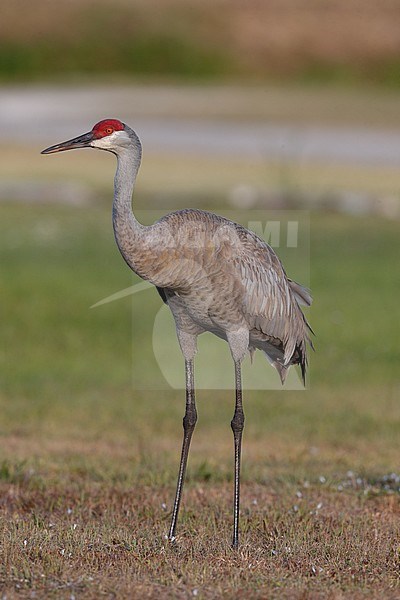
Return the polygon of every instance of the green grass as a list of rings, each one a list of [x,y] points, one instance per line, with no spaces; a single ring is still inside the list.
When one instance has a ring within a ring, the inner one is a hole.
[[[220,50],[213,50],[184,36],[177,36],[168,32],[143,36],[139,34],[128,38],[122,38],[116,31],[114,39],[105,46],[104,39],[94,32],[88,37],[68,43],[53,38],[33,44],[12,41],[0,43],[0,76],[3,80],[12,81],[60,78],[60,72],[65,77],[76,75],[126,75],[161,77],[167,75],[183,79],[213,79],[217,77],[231,75],[237,72],[231,59]]]
[[[327,215],[311,216],[311,284],[315,301],[309,316],[316,336],[308,391],[248,391],[245,398],[246,422],[243,463],[242,550],[236,555],[229,550],[231,519],[232,441],[229,423],[233,408],[232,392],[200,390],[198,397],[199,422],[194,436],[176,549],[166,546],[164,539],[174,491],[184,406],[183,392],[165,388],[150,346],[153,320],[162,302],[153,290],[90,310],[92,303],[136,281],[120,258],[113,239],[109,206],[82,208],[2,204],[0,210],[2,311],[0,461],[0,588],[9,598],[18,597],[90,598],[191,597],[196,588],[200,598],[228,597],[327,598],[395,598],[399,591],[398,566],[398,484],[388,484],[384,477],[398,469],[400,410],[397,399],[399,390],[398,303],[398,223],[384,220]],[[138,389],[135,384],[140,374],[134,359],[139,348],[160,390]]]

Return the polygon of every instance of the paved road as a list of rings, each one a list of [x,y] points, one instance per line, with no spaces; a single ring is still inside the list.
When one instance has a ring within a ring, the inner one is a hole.
[[[14,88],[0,91],[0,140],[44,144],[56,143],[85,131],[96,121],[105,116],[119,116],[135,128],[141,137],[147,152],[170,152],[247,157],[291,160],[304,162],[313,161],[363,164],[400,165],[400,129],[392,132],[385,130],[360,128],[307,126],[278,124],[264,121],[245,121],[235,122],[227,120],[157,116],[157,107],[164,108],[162,95],[149,94],[150,111],[143,111],[143,96],[141,96],[142,107],[139,111],[135,106],[135,89],[119,88],[78,89],[74,88]]]

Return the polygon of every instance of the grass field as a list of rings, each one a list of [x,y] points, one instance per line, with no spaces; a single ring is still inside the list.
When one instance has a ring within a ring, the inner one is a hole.
[[[244,438],[241,549],[236,553],[230,549],[233,445],[229,423],[233,409],[232,392],[201,391],[198,395],[199,424],[194,436],[176,546],[171,547],[165,542],[179,456],[184,398],[179,390],[136,390],[133,346],[149,357],[148,368],[160,377],[150,349],[153,318],[162,301],[151,291],[141,304],[129,297],[90,311],[91,304],[135,281],[119,256],[112,236],[109,205],[96,207],[40,206],[3,204],[0,208],[1,279],[3,308],[1,357],[0,588],[4,598],[233,598],[398,598],[400,594],[399,409],[398,284],[398,222],[331,215],[311,216],[311,283],[315,300],[310,317],[315,332],[317,352],[312,356],[310,389],[301,392],[265,391],[245,394],[246,425]],[[140,326],[131,331],[139,310]]]
[[[271,80],[293,79],[306,83],[325,82],[349,85],[381,85],[399,88],[399,4],[394,0],[381,0],[379,5],[361,0],[327,0],[323,3],[309,0],[296,0],[231,2],[195,0],[137,0],[130,2],[123,0],[59,0],[56,4],[43,0],[15,0],[4,4],[0,24],[0,79],[11,81],[50,79],[103,74],[125,76],[212,80],[233,78]]]

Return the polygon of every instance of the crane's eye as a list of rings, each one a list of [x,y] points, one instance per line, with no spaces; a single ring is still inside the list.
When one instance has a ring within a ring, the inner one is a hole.
[[[113,133],[113,128],[111,127],[107,127],[105,131],[107,135],[109,135]]]

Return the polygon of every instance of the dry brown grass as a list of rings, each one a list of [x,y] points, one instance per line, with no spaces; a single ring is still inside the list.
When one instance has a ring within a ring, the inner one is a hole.
[[[0,590],[6,598],[170,598],[286,598],[291,599],[398,598],[400,590],[400,504],[398,495],[384,489],[382,481],[374,481],[348,473],[341,483],[333,474],[335,468],[342,472],[351,464],[356,464],[357,451],[362,454],[364,467],[374,464],[373,449],[351,448],[322,445],[318,449],[297,443],[289,444],[274,434],[258,439],[251,427],[245,440],[241,517],[241,546],[238,552],[230,550],[232,498],[229,431],[215,444],[215,454],[208,464],[199,461],[210,453],[210,434],[203,429],[195,439],[176,542],[173,546],[165,541],[172,502],[179,438],[178,427],[174,435],[162,434],[145,442],[141,455],[133,439],[104,434],[104,439],[85,439],[75,434],[47,435],[41,443],[37,435],[11,435],[6,437],[0,487]],[[303,479],[301,472],[311,475],[310,480]],[[314,473],[325,473],[326,477],[315,477]]]
[[[275,0],[267,2],[236,2],[229,21],[232,37],[247,60],[257,62],[265,67],[265,63],[278,72],[284,70],[293,71],[312,62],[323,64],[352,64],[367,65],[388,56],[398,57],[400,49],[400,34],[396,24],[400,16],[400,6],[398,2],[389,0],[379,4],[368,0],[352,0],[348,2],[341,0],[326,0],[322,2],[318,0]]]
[[[172,486],[129,485],[95,480],[89,474],[62,477],[47,485],[45,472],[41,478],[26,472],[19,475],[19,482],[1,485],[1,499],[2,557],[0,571],[1,590],[7,598],[21,597],[88,598],[187,598],[196,595],[200,598],[232,597],[263,598],[397,598],[399,593],[399,502],[393,495],[364,496],[362,492],[341,492],[315,485],[306,488],[284,485],[280,489],[260,484],[244,484],[242,498],[242,545],[237,553],[229,548],[231,529],[231,485],[227,483],[194,482],[187,487],[177,543],[171,546],[164,540],[169,516],[165,504],[169,507],[173,492]]]

